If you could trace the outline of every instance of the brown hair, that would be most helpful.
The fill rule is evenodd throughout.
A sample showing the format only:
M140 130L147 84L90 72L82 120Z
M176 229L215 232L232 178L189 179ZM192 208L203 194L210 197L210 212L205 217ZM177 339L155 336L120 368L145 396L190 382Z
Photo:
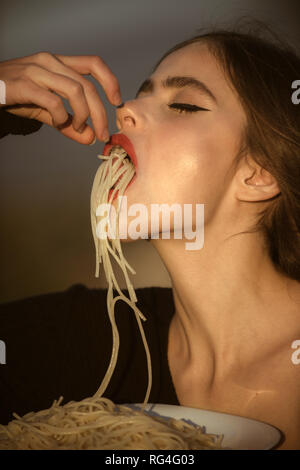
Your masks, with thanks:
M281 193L270 200L267 207L258 213L257 224L247 232L261 231L264 235L269 255L278 271L300 282L300 111L300 107L292 103L292 82L300 78L300 59L290 45L278 39L277 35L261 22L255 22L255 32L248 27L247 33L237 29L225 30L215 29L195 36L176 45L164 54L153 70L172 52L197 42L205 43L224 69L225 75L238 94L239 98L247 117L247 124L241 149L234 163L237 165L247 151L256 163L273 175L279 185ZM267 31L271 37L268 41L263 36Z

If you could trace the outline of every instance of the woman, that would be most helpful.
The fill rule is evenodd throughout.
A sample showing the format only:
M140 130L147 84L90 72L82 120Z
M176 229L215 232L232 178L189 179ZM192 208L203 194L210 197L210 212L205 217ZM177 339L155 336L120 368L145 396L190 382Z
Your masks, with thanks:
M117 113L118 128L132 140L138 156L138 178L127 192L128 204L139 200L164 203L205 203L205 241L202 251L185 251L184 240L151 240L169 271L172 281L175 309L169 332L168 360L179 403L183 405L240 414L273 423L290 435L290 445L300 446L300 369L291 361L292 341L300 337L300 242L299 238L300 130L299 109L291 102L291 84L300 73L300 62L292 52L285 52L256 38L222 31L197 37L178 45L162 58L148 82L143 85L136 100L127 103ZM184 86L184 79L177 79L174 87L163 87L162 83L168 77L183 76L202 81L202 86Z
M128 204L143 203L150 209L152 203L205 204L205 240L202 250L186 251L184 239L151 239L172 279L172 299L169 290L146 289L140 308L150 320L148 337L164 332L158 345L165 348L159 357L150 339L154 362L165 361L158 371L154 368L154 385L159 383L165 394L153 394L149 400L173 403L241 415L273 424L283 431L285 439L279 448L300 449L300 366L292 361L294 341L300 339L300 269L299 258L300 196L299 192L300 160L299 110L291 101L291 83L300 77L300 60L293 52L250 35L219 31L199 36L178 45L166 54L140 89L136 98L117 109L117 122L120 132L130 140L137 156L138 168L136 181L126 190ZM135 376L126 367L124 356L135 357L137 353L131 336L127 344L134 349L119 354L121 363L108 395L118 401L125 399L111 392ZM151 322L156 308L154 299L164 299L167 312L164 320L157 314L154 327ZM64 331L71 336L77 327L83 333L82 311L77 323L69 316ZM52 310L61 307L65 293L53 300ZM128 320L122 318L120 328L121 339ZM86 290L84 305L96 293ZM37 325L36 314L31 314L31 325ZM31 298L30 311L38 304ZM49 397L58 392L52 388ZM73 383L67 376L66 383Z

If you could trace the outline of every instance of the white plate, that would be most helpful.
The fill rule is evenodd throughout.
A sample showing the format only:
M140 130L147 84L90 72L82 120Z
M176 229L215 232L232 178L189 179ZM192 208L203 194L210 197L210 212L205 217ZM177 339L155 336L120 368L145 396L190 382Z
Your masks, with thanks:
M234 415L186 407L160 404L147 404L144 410L151 414L154 413L164 417L172 417L178 419L184 419L201 426L205 426L206 432L220 435L224 435L222 446L236 450L267 450L272 448L277 445L281 438L282 434L277 428L268 424L258 421ZM130 406L142 406L140 404Z

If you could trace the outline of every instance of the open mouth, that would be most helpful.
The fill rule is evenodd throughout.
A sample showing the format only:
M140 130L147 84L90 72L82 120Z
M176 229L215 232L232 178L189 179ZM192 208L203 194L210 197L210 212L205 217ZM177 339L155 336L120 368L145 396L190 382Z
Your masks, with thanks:
M112 156L113 158L124 157L124 160L126 160L132 163L133 164L132 160L130 156L122 146L118 145L114 145L109 151L109 156Z
M112 163L113 165L115 161L119 159L122 159L118 168L118 169L122 167L125 164L134 166L133 165L132 161L126 150L119 145L115 145L110 150L108 155L112 157ZM111 189L115 189L116 186L122 178L124 174L122 174L119 178L114 184L111 188Z
M113 136L112 134L110 141L105 145L103 153L106 156L111 154L113 149L114 150L119 149L119 151L123 151L127 157L131 162L135 168L136 172L137 170L138 165L137 158L135 152L134 146L130 140L126 135L122 134L114 134Z
M118 158L120 161L120 165L118 165L117 171L125 164L133 171L133 175L129 182L126 186L123 193L132 185L137 177L138 169L138 164L136 155L135 150L133 144L125 134L120 133L112 135L109 142L105 146L103 152L104 156L112 156L112 163L115 162L114 158ZM121 174L118 180L114 182L109 192L109 200L111 200L112 194L114 192L113 200L119 196L119 191L120 185L118 184L127 172Z
M118 171L124 164L130 169L135 171L135 167L132 161L131 157L122 146L118 144L119 145L112 145L110 149L107 149L107 154L112 157L112 165L116 160L120 160L120 164L117 169ZM113 192L119 184L123 177L127 173L125 170L111 187L109 193L109 199ZM132 184L136 177L136 173L129 182L125 189L126 189ZM114 196L113 201L119 194L119 190L117 189Z

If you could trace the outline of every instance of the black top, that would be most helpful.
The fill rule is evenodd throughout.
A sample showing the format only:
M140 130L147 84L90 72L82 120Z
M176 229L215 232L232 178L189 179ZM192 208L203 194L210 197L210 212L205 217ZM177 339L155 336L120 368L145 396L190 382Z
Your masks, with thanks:
M38 121L34 119L29 119L7 112L4 107L0 107L0 138L4 137L10 134L16 135L20 134L23 135L27 135L33 133L37 131L42 127L43 123ZM18 105L14 105L10 106L6 106L7 109L12 108L18 108ZM24 105L20 105L21 107Z
M30 411L36 411L47 408L62 395L64 399L63 404L71 400L78 401L95 394L107 369L112 349L112 332L106 306L106 289L89 289L82 285L76 285L63 292L48 294L0 305L0 336L6 347L6 364L0 364L0 423L5 424L12 419L12 411L22 415ZM153 382L149 402L156 403L179 404L172 381L167 358L168 334L170 321L174 311L172 292L171 288L152 287L136 289L137 305L147 319L143 324L152 359L152 370ZM133 310L124 301L117 301L115 309L117 323L120 335L120 347L117 365L109 385L104 395L117 403L140 403L144 400L148 382L147 362L143 344Z
M79 401L94 394L98 389L108 367L112 350L112 332L106 305L107 289L89 289L82 285L76 285L63 292L48 294L0 305L0 340L4 342L6 355L5 364L0 363L0 424L7 424L12 418L12 411L22 415L28 412L48 408L60 395L64 397L63 404L71 400ZM142 322L151 354L153 383L149 402L156 403L179 404L172 381L167 358L168 334L170 321L174 312L174 306L171 288L152 287L137 289L137 306L146 317L146 322ZM115 307L116 317L120 338L120 348L116 368L108 387L104 395L117 403L136 403L144 401L148 382L147 362L144 348L134 313L127 303L118 300ZM40 129L42 123L32 119L22 118L9 113L2 108L0 112L0 138L10 134L30 134Z
M96 392L107 369L112 351L112 332L106 306L106 289L89 289L81 285L76 285L63 292L48 294L0 305L0 338L5 343L6 355L6 363L0 365L0 423L7 424L12 418L12 411L22 415L30 411L37 411L48 407L62 395L65 403L71 400L78 401L91 396ZM136 290L137 306L147 319L143 324L151 355L153 384L149 401L155 403L179 404L173 384L168 363L167 354L169 325L174 311L172 292L171 288L155 287L148 287ZM108 387L104 395L117 403L140 403L144 400L148 382L147 362L144 347L134 313L127 303L118 300L115 308L117 324L120 336L120 346L117 365Z

